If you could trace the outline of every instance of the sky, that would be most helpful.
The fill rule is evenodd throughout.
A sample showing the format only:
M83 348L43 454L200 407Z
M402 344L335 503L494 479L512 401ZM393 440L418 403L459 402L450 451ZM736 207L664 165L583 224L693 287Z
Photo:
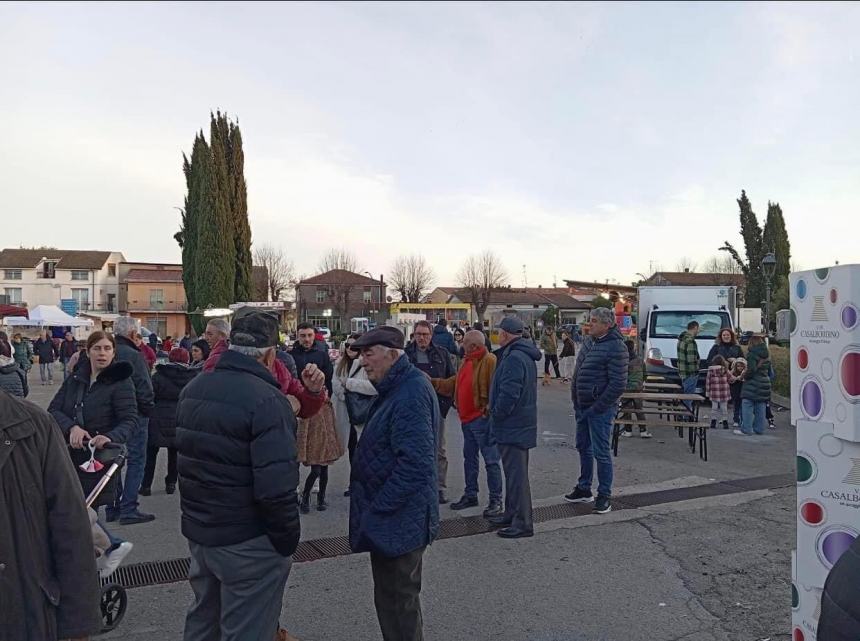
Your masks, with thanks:
M563 285L564 279L630 282L658 267L672 271L684 256L702 265L727 240L741 247L736 199L745 188L763 225L769 199L781 203L797 268L860 262L860 40L860 4L674 3L526 4L415 3L257 3L0 4L0 195L0 247L36 246L123 251L128 260L180 262L180 250L173 239L186 189L180 163L201 127L208 133L210 109L236 116L242 129L253 243L282 246L301 274L314 274L321 257L331 247L346 247L356 255L362 270L386 274L398 255L420 252L436 271L435 285L453 285L465 257L490 248L502 258L513 286Z

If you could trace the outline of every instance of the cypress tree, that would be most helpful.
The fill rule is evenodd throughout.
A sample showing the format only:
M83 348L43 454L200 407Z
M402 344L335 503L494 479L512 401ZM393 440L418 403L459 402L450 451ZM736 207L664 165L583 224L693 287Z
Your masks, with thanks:
M217 180L228 210L229 222L228 232L234 246L233 256L235 269L233 291L234 301L247 301L252 299L252 273L251 232L248 220L246 183L244 177L244 158L240 128L219 111L211 115L210 125L213 157L218 168Z
M763 234L763 253L773 252L776 259L776 265L772 285L772 306L775 311L788 307L788 279L791 261L790 246L783 214L779 204L768 202L768 211Z
M184 202L184 209L181 215L181 223L180 230L174 237L182 249L183 279L188 311L194 311L199 305L195 273L199 231L200 191L194 188L195 183L199 182L195 177L195 169L199 170L203 162L203 156L208 155L209 151L201 132L196 134L190 160L183 152L183 172L185 176L187 191ZM191 316L192 324L199 334L202 330L202 318Z
M201 307L225 307L233 302L235 249L229 233L229 215L225 195L219 187L219 178L226 174L223 164L223 153L218 138L212 141L212 148L200 154L200 163L192 159L192 194L199 194L198 228L197 247L194 258L195 285L197 301ZM201 147L207 147L201 136Z
M750 201L743 189L738 201L741 231L745 247L746 261L743 260L733 246L727 240L721 250L729 252L738 264L746 279L745 307L758 307L764 299L765 290L761 265L761 260L765 252L763 250L762 229L753 210Z

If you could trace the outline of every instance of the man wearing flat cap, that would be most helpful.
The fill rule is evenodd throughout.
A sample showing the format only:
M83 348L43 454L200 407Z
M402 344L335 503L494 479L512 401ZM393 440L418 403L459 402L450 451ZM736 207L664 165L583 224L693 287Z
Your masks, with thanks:
M529 450L536 447L537 421L537 363L541 358L541 353L532 341L523 338L524 323L516 317L508 316L500 323L498 341L502 348L495 352L497 364L489 395L491 433L498 445L505 477L505 511L502 515L487 519L494 525L501 528L497 534L504 538L529 537L533 535L532 503L528 473Z
M195 378L181 393L177 411L177 447L183 535L188 539L191 555L189 579L195 599L186 617L184 641L199 641L216 637L224 641L270 640L276 630L292 556L299 542L300 528L296 489L299 478L295 437L297 420L289 402L270 371L278 339L278 321L267 313L252 312L235 319L231 328L229 349L221 355L212 373Z
M384 641L420 641L424 638L420 598L423 552L436 536L439 524L436 467L436 430L440 417L437 398L428 378L410 362L404 351L404 336L397 328L384 326L368 331L352 344L352 348L360 352L362 364L378 395L355 451L352 466L350 489L350 545L354 552L369 552L374 583L374 601Z

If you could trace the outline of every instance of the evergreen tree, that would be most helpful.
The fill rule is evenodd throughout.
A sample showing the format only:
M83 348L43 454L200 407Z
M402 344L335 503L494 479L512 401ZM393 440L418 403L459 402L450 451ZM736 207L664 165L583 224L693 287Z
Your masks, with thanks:
M235 301L247 301L252 299L252 270L251 233L247 211L247 193L244 175L244 158L240 128L219 111L211 115L211 137L214 161L218 168L216 173L219 187L227 207L229 219L228 233L234 246L233 256L235 268L233 294Z
M774 312L788 307L788 280L791 260L790 245L780 204L768 202L768 211L763 234L763 254L773 251L776 261L776 267L771 285L772 297L772 308Z
M763 252L762 230L748 198L744 190L742 190L741 198L737 200L740 212L741 234L743 238L745 247L746 261L742 259L736 249L727 240L721 250L729 252L742 270L746 280L745 307L757 307L764 299L765 290L761 265L761 260L765 252Z
M199 306L196 283L196 260L197 244L199 233L200 190L193 187L198 181L195 176L195 168L203 167L203 156L208 156L209 150L201 131L195 138L190 160L183 152L183 171L186 181L187 193L185 197L180 229L174 237L182 249L183 279L188 311L193 311ZM199 334L202 330L202 318L192 317L192 323Z

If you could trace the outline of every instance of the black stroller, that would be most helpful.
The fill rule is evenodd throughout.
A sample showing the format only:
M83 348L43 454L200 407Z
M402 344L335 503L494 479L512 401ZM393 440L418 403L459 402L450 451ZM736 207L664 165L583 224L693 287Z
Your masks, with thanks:
M75 466L85 494L87 507L98 511L99 506L112 504L115 496L117 476L125 462L127 451L124 445L109 443L103 449L90 451L86 446L83 450L70 449L72 459ZM127 596L125 588L107 578L101 581L100 607L102 619L101 633L106 633L116 628L124 616L127 606ZM98 470L87 471L81 468L89 462L91 453L97 464Z

